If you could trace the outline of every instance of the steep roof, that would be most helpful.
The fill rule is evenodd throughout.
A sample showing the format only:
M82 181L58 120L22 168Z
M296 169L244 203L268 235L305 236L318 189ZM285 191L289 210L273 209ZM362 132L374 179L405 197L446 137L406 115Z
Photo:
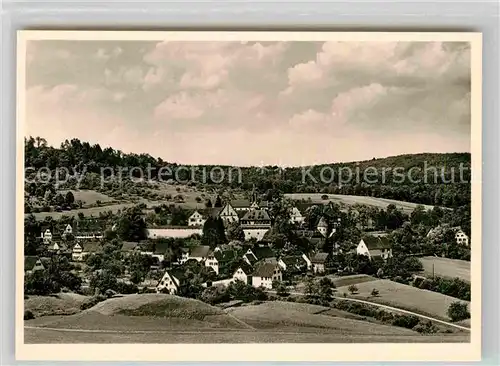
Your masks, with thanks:
M262 260L260 259L275 257L275 253L274 252L270 247L264 246L262 247L253 248L252 251L254 253L258 260Z
M210 251L210 247L208 246L195 246L197 247L193 247L190 252L190 257L207 257Z
M225 262L233 260L237 258L237 252L234 250L224 250L220 251L216 251L214 254L215 258L220 262Z
M254 270L252 266L247 263L243 261L235 270L234 272L241 268L246 275L250 275L252 274Z
M93 242L87 242L85 243L80 243L83 249L82 251L85 252L93 253L97 253L102 251L102 247L99 243Z
M322 218L320 219L317 226L320 227L322 227L327 228L328 226L326 220L325 221L324 217L320 217Z
M252 276L257 277L271 277L273 276L277 266L275 263L263 263L259 265L258 265L252 275Z
M287 267L290 266L296 266L307 265L306 261L304 260L302 256L298 255L293 255L295 256L286 256L281 258L281 261L283 261Z
M39 258L38 256L25 256L24 259L24 270L32 270Z
M365 244L369 250L383 249L387 249L391 248L391 245L387 237L381 236L373 237L375 236L367 235L369 236L364 236L362 239Z
M322 252L318 252L311 258L311 262L314 263L325 263L328 257L328 253Z
M135 250L138 246L138 243L134 242L123 242L121 249L123 251L131 251Z
M266 210L262 209L253 209L255 210L250 210L243 216L242 220L260 221L258 220L267 221L271 220Z
M186 278L185 273L182 269L171 269L167 270L168 274L172 277L172 276L176 278L181 282Z

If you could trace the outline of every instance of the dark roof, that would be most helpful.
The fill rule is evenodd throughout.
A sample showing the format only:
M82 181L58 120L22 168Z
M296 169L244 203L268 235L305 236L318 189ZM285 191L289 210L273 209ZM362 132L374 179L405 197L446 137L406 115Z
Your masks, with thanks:
M211 207L213 208L208 208L196 210L205 218L211 217L216 218L222 210L222 207Z
M252 265L256 263L259 260L252 254L245 254L245 256Z
M24 259L24 270L32 270L39 258L40 257L34 256L25 256Z
M225 250L221 251L216 251L214 254L215 258L220 262L225 262L233 260L237 258L237 252L234 250Z
M258 260L262 260L260 259L275 257L275 253L274 252L270 247L264 246L263 247L259 247L252 249L253 254L254 253Z
M167 271L170 276L174 276L176 278L181 282L186 278L185 273L182 269L169 269L171 270L167 270Z
M123 251L131 251L135 250L138 246L138 243L134 242L123 242L121 249Z
M252 276L257 277L271 277L273 276L277 266L275 263L263 263L259 265L258 265L252 275Z
M298 266L305 265L306 263L302 256L295 255L297 256L286 256L281 258L281 259L286 265L287 266Z
M271 220L266 210L260 209L252 209L254 210L249 210L242 218L242 220L249 220L256 221L263 220L267 221Z
M325 263L327 259L329 254L324 252L318 252L311 258L311 262L314 263Z
M96 253L102 251L102 247L99 243L91 242L88 242L84 243L80 243L83 249L81 250L84 252Z
M372 236L364 236L362 239L363 241L366 245L369 250L384 249L388 249L392 246L391 245L387 237L381 236L376 237Z
M171 246L170 243L162 240L159 241L154 243L154 249L155 247L154 253L157 254L165 254L165 253L170 247Z
M236 272L240 267L246 275L250 275L252 274L254 270L252 266L247 263L243 261L235 270L234 272Z
M319 221L317 226L320 227L328 227L327 221L323 218L325 217L321 217Z
M193 247L190 252L190 257L207 257L210 251L210 247L208 246L195 246L197 247Z

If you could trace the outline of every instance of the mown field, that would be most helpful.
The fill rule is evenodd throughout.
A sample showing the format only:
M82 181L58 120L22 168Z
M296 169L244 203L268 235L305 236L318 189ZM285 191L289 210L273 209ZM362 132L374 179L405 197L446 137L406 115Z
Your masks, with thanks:
M290 194L285 194L286 197L296 200L306 200L311 199L311 202L316 203L325 203L332 201L336 203L348 205L349 206L357 204L361 204L385 209L389 204L393 204L408 214L412 212L418 204L414 203L389 199L364 196L345 195L333 194L327 194L328 199L324 201L321 197L325 194L319 193L294 193ZM431 209L434 207L429 205L423 205L427 209Z
M452 259L436 257L424 257L419 259L423 263L424 271L425 275L431 276L433 274L437 276L452 278L456 278L457 277L465 281L470 282L471 278L471 263L467 261Z
M373 342L468 342L468 334L449 334L441 333L430 336L425 336L408 329L362 321L340 311L321 306L307 304L276 301L243 306L224 310L196 300L161 294L137 294L109 299L89 309L73 315L60 316L44 316L25 322L25 343L267 343L286 342L290 343Z
M373 281L355 284L359 291L351 297L355 298L362 299L381 304L392 306L437 318L442 320L449 321L447 314L448 307L452 302L459 301L458 299L435 292L420 289L388 280L376 280ZM337 287L338 294L346 293L349 294L348 286ZM373 289L379 290L379 295L375 297L370 295ZM462 301L468 304L470 302Z

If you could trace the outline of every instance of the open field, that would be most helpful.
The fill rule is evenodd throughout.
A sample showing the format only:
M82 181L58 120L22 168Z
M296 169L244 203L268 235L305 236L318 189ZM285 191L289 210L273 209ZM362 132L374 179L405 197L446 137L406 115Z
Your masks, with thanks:
M436 334L432 336L423 336L409 329L377 324L345 317L340 312L324 315L331 309L321 306L277 301L231 308L225 311L196 300L161 294L125 295L107 300L89 309L73 315L57 316L44 316L24 322L25 343L218 343L293 342L297 343L314 342L468 342L468 335L444 334Z
M378 279L368 275L362 274L354 274L356 275L340 276L334 275L330 275L324 276L331 279L337 288L354 284L369 282L377 280ZM305 282L299 282L295 287L295 291L302 292L305 290ZM322 278L319 277L314 280L318 281Z
M448 307L452 302L459 301L458 299L435 292L420 289L388 280L378 280L357 284L358 293L351 297L365 299L375 303L378 303L416 312L420 314L434 317L438 319L449 321L447 314ZM348 286L344 286L337 289L339 294L345 293L349 293ZM379 296L375 297L371 296L371 291L376 288L379 292ZM462 301L468 304L470 302Z
M180 331L136 332L80 332L40 328L36 329L24 328L24 339L27 344L83 343L102 344L125 343L131 344L147 343L151 344L194 343L372 343L376 342L383 343L445 343L470 342L470 336L462 334L420 335L414 332L404 335L352 335L332 333L320 333L295 331L252 331L248 330L230 331L224 330L196 331Z
M117 204L99 207L85 208L59 212L47 212L33 213L33 214L37 220L42 220L50 216L55 219L59 219L63 216L75 217L81 212L87 217L92 215L96 217L102 212L113 211L111 212L115 213L125 208L130 207L134 205L134 203L120 203L122 204ZM26 216L30 214L25 214Z
M424 257L419 259L423 265L425 275L431 276L433 273L437 276L452 278L456 278L457 277L465 281L470 282L470 277L471 263L467 261L452 259L437 257Z
M335 194L327 194L328 199L324 200L320 197L325 194L319 193L294 193L290 194L285 194L286 197L296 200L300 200L302 199L307 200L310 198L312 203L326 203L330 201L351 206L349 205L361 204L385 209L389 204L393 204L402 209L406 213L411 213L418 204L414 203L389 199L366 196L343 195ZM434 207L429 205L423 205L427 209L431 209Z
M84 205L90 205L94 204L98 201L102 202L102 203L114 201L114 199L104 194L98 192L94 190L61 190L60 192L64 195L69 191L73 193L75 201L81 200Z

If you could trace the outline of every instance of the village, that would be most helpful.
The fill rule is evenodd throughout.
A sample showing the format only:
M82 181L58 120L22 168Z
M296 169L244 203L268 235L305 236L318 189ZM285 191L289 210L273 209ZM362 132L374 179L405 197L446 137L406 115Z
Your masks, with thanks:
M153 292L192 296L186 288L193 285L193 276L188 273L195 268L199 275L195 280L199 289L228 285L237 281L269 292L283 286L292 292L295 286L311 278L329 275L339 276L363 273L372 275L379 274L385 266L403 263L409 253L402 253L390 234L392 230L377 230L372 218L354 224L351 217L360 217L357 211L343 212L331 202L318 205L286 200L281 197L273 201L267 201L257 194L254 187L248 199L228 200L224 202L219 195L206 202L205 208L192 210L183 225L159 225L154 222L146 223L144 209L137 208L137 223L124 223L118 216L106 219L80 220L72 224L42 224L37 240L39 255L25 256L25 272L29 276L50 266L51 258L66 258L72 266L71 272L81 280L81 288L93 291L117 290L116 285L109 288L95 286L96 278L106 271L105 252L115 257L115 267L112 271L113 283L130 285L127 291ZM460 227L444 227L454 238L455 244L462 248L469 248L469 238ZM443 226L429 229L425 238L444 241ZM136 235L120 234L120 225L138 225L143 232ZM408 271L402 276L398 272L392 277L408 277L403 280L408 281L417 274ZM139 271L135 262L145 263ZM82 225L86 221L93 221L92 225ZM391 261L395 254L398 261Z

